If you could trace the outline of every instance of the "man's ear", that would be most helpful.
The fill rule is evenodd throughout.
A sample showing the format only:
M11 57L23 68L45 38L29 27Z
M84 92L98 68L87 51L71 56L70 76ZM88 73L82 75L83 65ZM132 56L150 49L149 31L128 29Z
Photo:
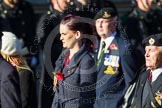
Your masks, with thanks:
M82 36L81 35L80 31L77 31L75 35L75 38L78 39Z

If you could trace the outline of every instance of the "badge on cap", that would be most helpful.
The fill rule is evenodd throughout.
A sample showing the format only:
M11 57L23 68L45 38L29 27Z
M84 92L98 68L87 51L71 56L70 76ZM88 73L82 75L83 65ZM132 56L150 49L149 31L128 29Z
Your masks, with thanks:
M105 11L102 17L104 18L108 18L112 16Z
M152 45L155 43L155 39L151 38L149 40L149 44Z

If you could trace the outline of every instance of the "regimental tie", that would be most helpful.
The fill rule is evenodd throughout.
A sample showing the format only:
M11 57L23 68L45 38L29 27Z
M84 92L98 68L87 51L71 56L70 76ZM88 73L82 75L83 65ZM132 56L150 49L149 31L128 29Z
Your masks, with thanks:
M149 81L152 82L152 72L150 72L149 75Z
M98 67L101 61L104 54L106 44L103 40L102 45L99 57L97 61L97 67Z

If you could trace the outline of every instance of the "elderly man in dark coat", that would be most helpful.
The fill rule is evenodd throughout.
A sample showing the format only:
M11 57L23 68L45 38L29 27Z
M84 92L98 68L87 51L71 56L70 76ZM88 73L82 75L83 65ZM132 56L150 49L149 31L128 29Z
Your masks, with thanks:
M145 58L147 70L141 74L138 80L136 89L135 91L134 100L132 103L132 104L131 108L162 108L162 34L154 34L156 35L152 35L144 39L143 42L145 45Z

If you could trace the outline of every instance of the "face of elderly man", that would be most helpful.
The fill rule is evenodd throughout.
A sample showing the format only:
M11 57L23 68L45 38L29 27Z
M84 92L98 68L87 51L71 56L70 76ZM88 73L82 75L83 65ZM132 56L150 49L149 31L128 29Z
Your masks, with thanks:
M146 67L147 67L152 70L153 70L162 66L162 46L146 46L145 49L146 52L145 53Z

